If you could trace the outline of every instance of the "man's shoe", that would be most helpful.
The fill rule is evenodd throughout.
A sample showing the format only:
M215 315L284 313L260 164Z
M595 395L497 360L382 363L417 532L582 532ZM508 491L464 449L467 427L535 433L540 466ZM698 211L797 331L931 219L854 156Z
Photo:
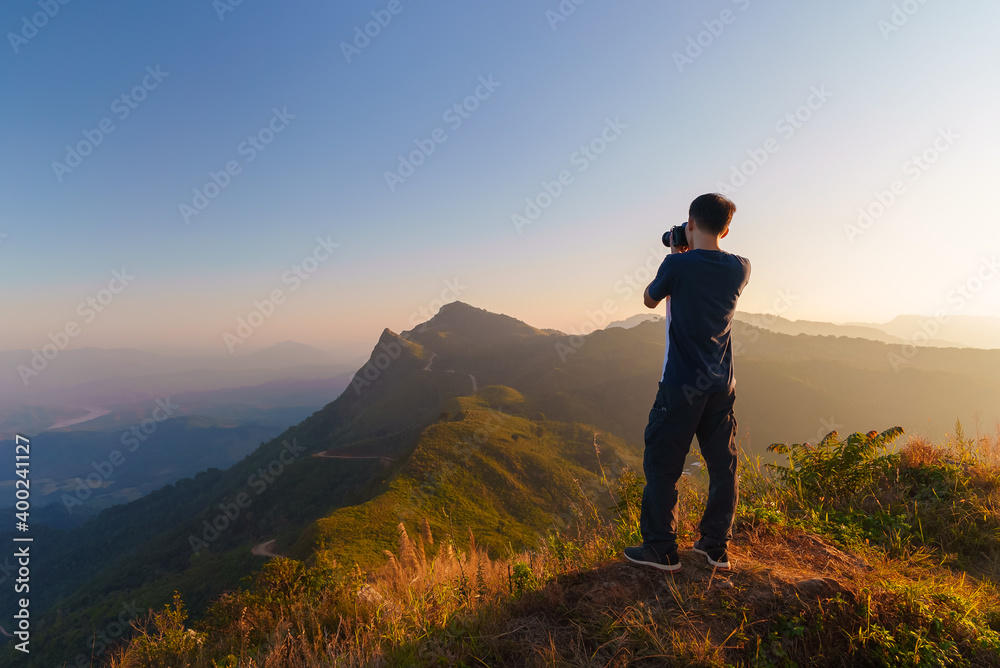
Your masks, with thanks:
M652 548L646 545L636 547L628 547L624 549L624 554L627 559L635 563L652 567L661 570L673 572L681 569L681 563L675 547L661 558Z
M708 559L709 565L725 571L730 569L729 558L729 553L725 547L702 547L700 540L695 542L693 550L699 554L704 554Z
M694 542L693 550L698 553L702 554L706 556L709 564L721 570L727 570L731 568L726 547L702 547L701 541Z

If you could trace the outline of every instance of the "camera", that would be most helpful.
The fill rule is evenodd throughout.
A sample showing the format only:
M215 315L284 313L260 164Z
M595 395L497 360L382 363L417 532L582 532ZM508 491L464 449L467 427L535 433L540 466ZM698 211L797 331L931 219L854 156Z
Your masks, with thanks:
M685 247L689 246L686 234L686 228L687 222L683 222L681 225L675 226L662 235L662 241L663 245L669 248L672 245L676 247Z

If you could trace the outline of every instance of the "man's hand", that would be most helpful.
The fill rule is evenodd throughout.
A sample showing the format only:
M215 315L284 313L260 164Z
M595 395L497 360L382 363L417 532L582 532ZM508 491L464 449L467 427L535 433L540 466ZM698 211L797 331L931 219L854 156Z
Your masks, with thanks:
M660 301L652 299L648 292L648 286L644 293L644 302L645 306L651 309L655 308L659 305Z
M671 245L670 246L670 254L676 254L683 253L689 250L689 246L674 246L673 241L672 234L670 240Z

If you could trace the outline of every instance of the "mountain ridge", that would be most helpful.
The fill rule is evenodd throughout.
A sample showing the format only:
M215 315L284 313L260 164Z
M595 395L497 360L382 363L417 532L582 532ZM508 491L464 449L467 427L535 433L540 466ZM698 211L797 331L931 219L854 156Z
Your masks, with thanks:
M543 496L546 480L532 480L524 463L542 456L537 469L556 482L562 499L579 498L559 472L585 462L584 490L600 475L597 460L589 458L595 442L614 444L608 461L613 479L624 462L641 452L642 433L663 355L663 322L647 322L630 329L613 328L578 337L537 329L511 317L460 304L448 307L425 324L398 334L385 328L365 363L337 399L257 448L226 471L206 471L153 492L139 501L104 511L78 532L50 532L37 567L53 590L39 594L37 609L79 625L98 606L110 607L123 590L135 592L140 604L161 608L173 587L183 592L193 614L200 614L212 599L260 566L250 548L275 539L275 552L305 559L319 545L335 540L338 526L363 537L340 553L345 559L378 558L392 544L394 522L430 516L438 532L444 529L443 500L453 499L494 550L502 549L501 535L509 533L523 545L539 533L546 519L531 512L542 507L555 524L559 508ZM753 424L756 452L774 440L813 439L824 428L850 429L863 420L917 416L965 405L976 395L1000 397L995 387L1000 351L925 349L896 374L887 356L893 346L860 339L778 334L747 325L736 329L738 416L767 416L770 421ZM210 540L210 528L242 492L253 501ZM929 387L948 387L955 396L928 404L918 394ZM899 399L877 393L879 378L889 378ZM489 483L485 492L465 474L471 465ZM504 512L489 513L473 501L491 497ZM208 546L192 555L191 537ZM79 547L71 556L59 551L65 543ZM156 533L148 525L148 517L160 518ZM87 561L80 554L101 554L101 560ZM479 390L473 393L468 376L476 378ZM343 458L312 456L342 452ZM497 443L511 447L510 458ZM520 492L504 496L506 487ZM518 499L535 499L525 507Z

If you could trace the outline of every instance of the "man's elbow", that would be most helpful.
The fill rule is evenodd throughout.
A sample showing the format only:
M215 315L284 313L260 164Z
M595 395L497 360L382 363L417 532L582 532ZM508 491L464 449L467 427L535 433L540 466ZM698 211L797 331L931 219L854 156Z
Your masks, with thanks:
M651 309L656 308L659 304L661 300L654 300L649 294L647 289L644 293L644 303L646 307Z

